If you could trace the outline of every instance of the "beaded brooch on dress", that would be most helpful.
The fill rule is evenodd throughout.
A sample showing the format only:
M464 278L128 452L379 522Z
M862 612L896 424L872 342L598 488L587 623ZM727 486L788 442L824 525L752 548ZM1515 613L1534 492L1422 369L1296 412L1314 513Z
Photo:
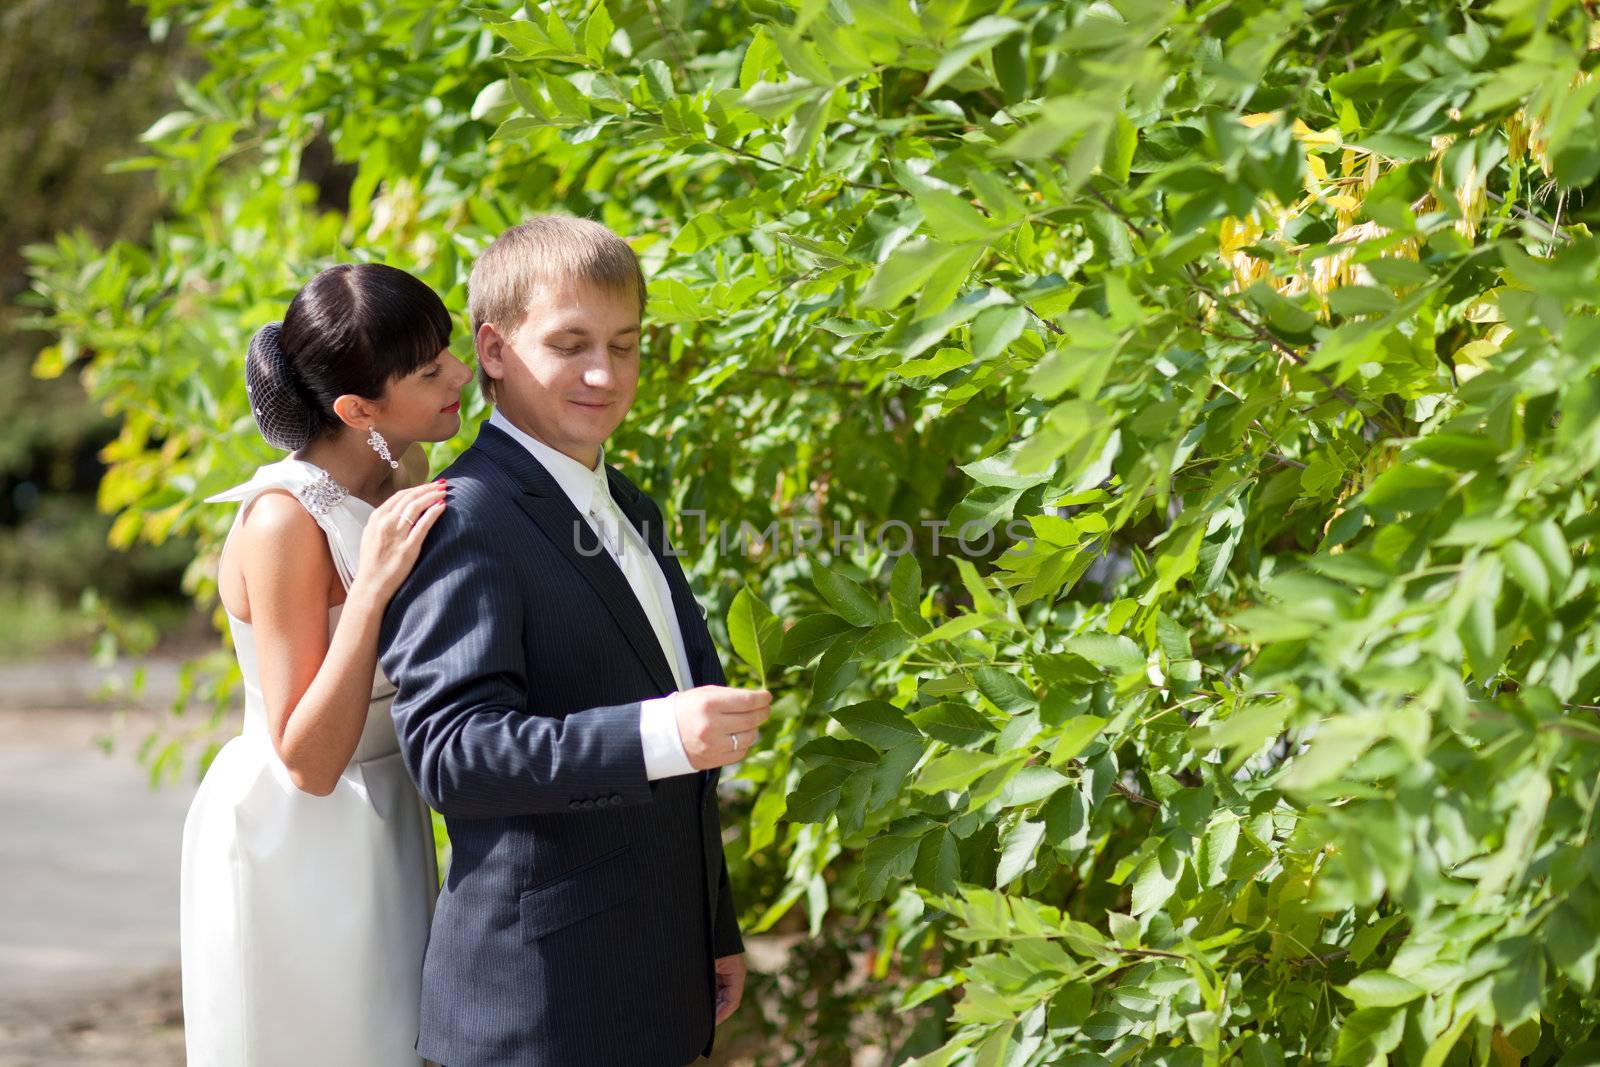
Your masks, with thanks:
M310 482L295 490L296 495L310 513L319 517L328 513L349 495L349 491L324 471L319 471Z

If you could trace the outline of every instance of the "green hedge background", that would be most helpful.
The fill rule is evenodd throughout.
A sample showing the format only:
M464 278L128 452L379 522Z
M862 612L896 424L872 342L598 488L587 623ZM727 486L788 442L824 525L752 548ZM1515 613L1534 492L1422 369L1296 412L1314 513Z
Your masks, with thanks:
M680 523L677 541L738 681L772 686L775 717L729 787L730 852L747 930L787 931L791 964L756 981L764 1059L841 1065L866 1045L916 1065L1600 1063L1595 984L1600 945L1600 697L1594 499L1600 448L1600 245L1590 231L1600 158L1596 20L1580 3L843 0L442 5L414 0L282 0L272 5L151 0L152 26L182 32L208 63L124 167L150 170L166 212L147 239L107 244L70 232L31 253L38 326L59 338L37 358L39 375L77 373L121 426L100 491L116 544L197 538L185 588L215 611L214 559L228 515L198 502L272 457L246 411L240 368L247 338L321 265L371 257L417 272L461 312L470 260L500 230L539 209L597 217L634 241L652 284L640 394L613 453ZM203 765L220 717L179 716L150 756L159 774ZM235 681L225 649L191 671L193 701L220 709ZM776 524L779 540L744 552L723 537ZM797 552L787 530L820 523L820 545ZM433 450L437 469L472 435Z

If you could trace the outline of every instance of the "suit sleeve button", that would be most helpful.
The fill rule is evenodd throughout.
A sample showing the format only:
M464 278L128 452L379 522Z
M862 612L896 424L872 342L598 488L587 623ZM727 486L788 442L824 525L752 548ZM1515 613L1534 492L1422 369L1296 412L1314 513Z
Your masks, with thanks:
M619 795L614 794L609 798L612 805L621 805L624 799Z
M577 800L573 800L569 802L569 809L576 810L580 808L580 802Z
M592 799L586 799L582 801L582 807L585 809L592 809L595 805L595 801Z

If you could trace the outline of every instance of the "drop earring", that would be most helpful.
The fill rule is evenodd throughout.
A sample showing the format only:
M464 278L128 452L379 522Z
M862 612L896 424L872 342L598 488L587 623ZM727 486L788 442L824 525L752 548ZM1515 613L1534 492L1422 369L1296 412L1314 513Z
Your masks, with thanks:
M388 463L391 468L399 468L399 463L392 456L385 440L375 427L369 429L368 443L384 462Z

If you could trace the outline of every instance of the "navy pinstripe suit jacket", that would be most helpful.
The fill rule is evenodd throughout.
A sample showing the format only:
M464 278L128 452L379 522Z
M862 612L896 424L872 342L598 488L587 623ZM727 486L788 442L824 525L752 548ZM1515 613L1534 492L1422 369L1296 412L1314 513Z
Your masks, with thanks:
M453 851L425 955L418 1053L450 1067L679 1067L712 1050L714 957L743 951L721 845L715 771L647 780L639 730L640 701L675 689L669 663L625 577L543 464L505 433L486 423L472 446L448 470L449 502L384 616L380 637L380 667L398 689L392 708L403 758L423 797L447 822ZM611 495L664 568L696 685L726 683L716 650L676 557L664 553L665 525L658 506L609 465Z

